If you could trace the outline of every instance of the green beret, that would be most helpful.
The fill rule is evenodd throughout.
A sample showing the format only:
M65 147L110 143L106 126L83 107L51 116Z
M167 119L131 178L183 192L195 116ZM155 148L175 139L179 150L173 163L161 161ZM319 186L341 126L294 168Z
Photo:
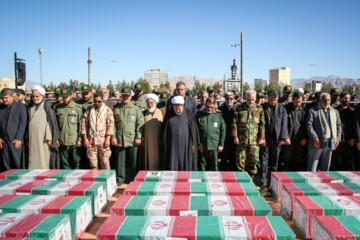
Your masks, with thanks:
M81 88L81 92L91 92L92 91L92 87L89 85L83 85Z
M260 98L264 98L264 94L261 90L257 92L257 96Z
M60 95L61 95L61 92L62 88L58 87L56 89L55 87L54 93Z
M153 88L152 93L156 94L160 94L160 91L158 89L154 89Z
M240 97L240 91L238 90L233 90L233 92L235 96L236 97Z
M47 93L50 93L54 91L53 88L49 87L47 87L46 90Z
M135 84L134 87L134 91L142 91L143 89L143 85L139 82Z
M207 92L215 92L215 90L213 86L208 86L207 88Z
M194 95L195 95L193 91L189 90L187 92L186 90L186 95L190 97L194 97Z
M128 86L126 86L121 89L121 94L126 95L131 95L131 88Z

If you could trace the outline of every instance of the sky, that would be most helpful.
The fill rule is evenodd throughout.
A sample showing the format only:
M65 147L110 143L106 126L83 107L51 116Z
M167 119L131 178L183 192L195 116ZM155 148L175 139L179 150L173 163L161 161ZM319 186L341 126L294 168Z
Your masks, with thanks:
M92 81L104 85L114 78L115 67L115 80L135 81L144 75L144 71L156 68L169 71L169 78L188 74L204 78L223 78L225 72L229 72L236 50L229 45L240 43L240 32L244 34L243 66L244 80L252 85L254 78L269 79L269 69L283 67L291 67L291 78L309 78L311 74L309 64L315 64L312 68L312 76L323 76L334 75L350 78L360 78L360 4L359 0L287 0L282 1L272 0L237 0L233 1L193 0L172 1L130 0L107 1L79 0L46 1L42 0L1 0L0 8L0 77L14 75L14 51L21 58L26 60L27 79L40 83L40 69L38 47L42 47L42 75L44 84L67 82L71 79L86 82L88 78L87 53L90 46L92 63L91 68ZM239 70L240 52L238 47L236 56Z

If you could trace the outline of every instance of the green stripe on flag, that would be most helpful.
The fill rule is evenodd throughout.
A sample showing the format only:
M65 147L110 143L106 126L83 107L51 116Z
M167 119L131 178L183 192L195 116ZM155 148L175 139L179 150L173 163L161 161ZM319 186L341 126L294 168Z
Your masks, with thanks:
M357 193L360 193L360 185L355 183L344 183L343 185L348 188L352 190Z
M254 216L272 216L272 209L264 198L259 196L249 196L248 198L254 210Z
M310 197L316 204L322 208L323 208L323 215L331 215L329 216L338 215L343 215L345 214L345 210L340 207L328 198L327 197L319 196L310 196Z
M29 236L32 237L36 237L46 239L50 239L51 234L52 235L56 233L56 228L62 225L65 227L67 222L68 224L69 222L69 217L68 215L60 214L51 214L34 228L30 231ZM74 232L71 232L72 238L74 238ZM72 229L67 229L68 231Z
M18 208L28 202L37 197L39 196L33 195L29 195L31 196L22 195L24 196L20 196L1 206L0 210L1 209L3 213L16 213L18 212Z
M198 212L198 216L211 216L210 205L211 205L210 201L210 197L204 196L194 196L190 197L190 204L189 209L192 210L197 210Z
M62 182L54 181L48 181L44 183L31 190L31 194L34 195L48 195L48 190Z
M14 181L15 180L3 179L5 180L0 180L0 187L8 184Z
M234 175L238 183L239 182L250 182L252 181L248 173L247 172L243 172L237 171L239 172L233 172Z
M300 184L295 184L297 188L298 187L304 194L304 196L316 196L320 195L320 192L310 185L311 184L305 183L298 183Z
M345 184L346 183L347 183L351 180L341 174L335 171L328 171L326 172L325 173L334 178L337 180L343 180Z
M252 183L241 183L241 185L245 193L245 196L259 196L259 191L254 183L250 182Z
M357 240L359 240L360 238L360 221L358 217L352 216L335 216L343 226L349 230L349 231L355 235Z
M62 170L57 173L49 177L49 178L54 179L56 179L62 181L66 175L67 175L73 172L75 170Z
M132 197L131 199L126 206L124 211L126 216L130 215L133 216L142 216L147 215L146 211L146 207L151 199L153 197L151 196L143 196L141 197Z
M296 172L284 172L288 177L292 179L292 183L306 183L306 179L298 173Z
M104 170L94 178L95 181L106 182L107 180L108 179L113 175L115 174L115 171L113 170Z
M220 239L221 234L220 227L221 222L221 217L203 217L199 216L201 217L197 217L196 232L196 236L201 236L203 240L204 239L215 240Z
M191 184L191 189L190 193L193 194L201 194L210 195L209 190L207 190L207 184L202 182L194 182L192 183Z
M137 195L156 195L155 193L155 189L159 183L155 182L142 182L139 187L137 191Z
M205 172L201 171L192 171L190 176L192 176L189 178L194 179L201 179L202 182L206 181L205 180Z
M267 217L268 220L276 236L276 239L279 240L295 239L295 234L281 216L273 216L271 217Z
M20 177L20 176L25 174L31 171L31 170L26 169L22 169L18 171L13 173L6 176L6 179L18 180Z
M127 217L121 226L116 234L116 239L123 240L121 239L134 240L138 240L140 235L142 234L143 228L144 230L147 226L146 221L150 221L151 217L141 216L137 216L139 217L131 218Z

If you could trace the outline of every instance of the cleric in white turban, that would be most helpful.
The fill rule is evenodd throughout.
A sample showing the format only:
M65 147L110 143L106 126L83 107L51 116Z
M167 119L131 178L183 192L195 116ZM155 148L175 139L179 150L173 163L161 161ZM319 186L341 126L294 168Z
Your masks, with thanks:
M144 141L142 145L144 147L143 151L144 155L141 154L141 169L146 170L160 170L159 151L159 137L161 125L162 125L165 113L163 111L156 107L159 100L158 96L152 93L145 95L145 101L148 109L144 111L144 116L145 120L143 140Z
M60 168L60 162L58 149L59 145L59 131L55 112L50 102L44 100L45 93L45 89L39 85L36 85L31 88L32 94L32 103L28 107L28 132L26 135L29 148L29 160L26 164L25 168L36 169L56 169Z

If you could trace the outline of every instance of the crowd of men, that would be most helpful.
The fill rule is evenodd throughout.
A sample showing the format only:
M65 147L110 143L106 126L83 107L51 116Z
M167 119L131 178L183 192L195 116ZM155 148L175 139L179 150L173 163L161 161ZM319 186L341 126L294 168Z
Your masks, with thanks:
M167 91L144 94L142 83L136 83L134 88L124 87L110 96L109 90L104 88L97 92L89 85L82 86L78 94L72 86L64 88L46 89L36 84L31 90L31 99L26 100L25 92L5 88L1 92L0 117L0 172L15 168L48 169L116 169L117 181L118 185L130 182L139 170L246 171L261 188L262 196L270 195L270 176L272 171L297 171L360 170L360 104L350 104L351 96L337 88L332 89L330 93L319 93L311 94L300 90L294 91L291 86L285 86L281 98L276 90L264 91L247 90L242 99L237 90L224 93L222 87L216 91L212 85L205 91L198 93L187 91L185 82L178 82L172 97ZM352 100L356 101L359 96L352 96ZM55 102L47 101L54 98Z

